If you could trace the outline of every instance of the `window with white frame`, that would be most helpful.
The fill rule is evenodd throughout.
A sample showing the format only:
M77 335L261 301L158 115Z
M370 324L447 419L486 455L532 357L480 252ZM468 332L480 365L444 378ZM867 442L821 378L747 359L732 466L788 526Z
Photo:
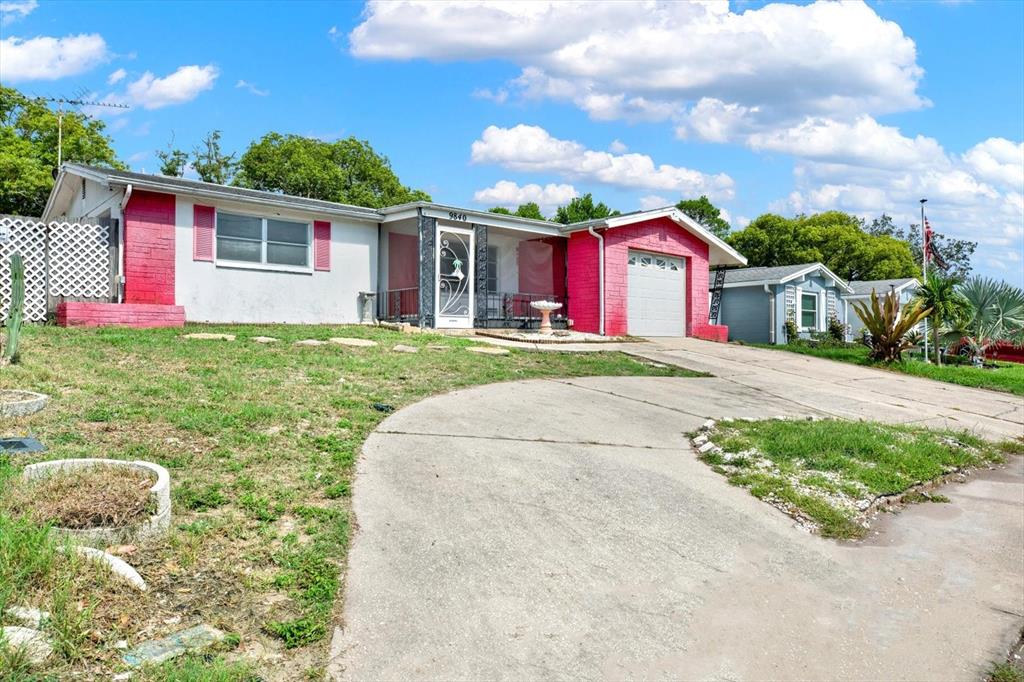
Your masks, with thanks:
M814 293L801 293L801 304L800 313L801 317L800 324L803 329L816 329L818 325L818 295Z
M310 227L308 223L230 213L218 210L216 226L216 250L217 260L266 265L293 267L308 267L310 260Z

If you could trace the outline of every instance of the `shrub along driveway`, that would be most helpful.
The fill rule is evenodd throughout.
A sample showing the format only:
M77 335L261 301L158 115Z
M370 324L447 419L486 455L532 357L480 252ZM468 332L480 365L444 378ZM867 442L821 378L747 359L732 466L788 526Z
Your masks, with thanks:
M804 385L793 379L799 368L778 368L779 354L768 352L773 370L732 348L689 342L645 346L645 356L715 372L717 378L597 378L531 381L470 389L426 400L392 415L367 441L357 466L354 505L358 530L350 556L343 626L335 630L329 673L341 679L468 678L909 679L977 679L1019 634L1024 605L1024 520L1022 459L943 490L953 504L916 505L879 522L868 540L852 546L814 537L795 528L792 520L725 482L692 454L684 434L709 417L762 417L831 413L896 421L920 418L934 426L978 429L993 439L1021 433L1015 406L986 401L987 392L894 376L911 384L895 388L866 368L811 367Z

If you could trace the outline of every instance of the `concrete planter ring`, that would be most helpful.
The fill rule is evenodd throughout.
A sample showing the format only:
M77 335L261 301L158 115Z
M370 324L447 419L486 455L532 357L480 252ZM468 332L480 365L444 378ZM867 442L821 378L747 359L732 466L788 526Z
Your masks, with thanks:
M50 399L48 395L22 390L0 389L0 418L6 417L10 418L31 415L43 409Z
M99 466L134 468L148 475L156 475L156 481L148 490L155 512L143 521L120 527L98 527L83 529L53 528L58 532L74 539L83 544L102 548L114 544L128 544L163 537L170 527L171 515L169 474L164 467L147 461L129 461L97 458L93 459L68 459L47 461L25 466L22 476L27 480L37 480L58 472L71 472Z

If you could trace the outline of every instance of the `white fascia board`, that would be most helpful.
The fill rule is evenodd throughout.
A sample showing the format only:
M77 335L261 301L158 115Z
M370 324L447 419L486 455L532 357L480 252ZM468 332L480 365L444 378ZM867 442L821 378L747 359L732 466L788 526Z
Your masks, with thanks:
M840 288L849 293L853 293L853 289L824 265L817 262L801 271L792 274L778 281L781 283L786 283L798 278L803 278L815 271L820 270L825 273L838 284Z
M550 236L561 236L560 225L556 224L483 211L439 204L419 202L381 209L384 217L381 222L385 224L414 217L421 211L423 215L452 223L478 224L510 230Z
M50 222L55 211L55 206L59 194L62 190L65 184L65 179L67 174L66 170L62 168L59 172L58 176L53 186L49 195L41 217L41 222Z

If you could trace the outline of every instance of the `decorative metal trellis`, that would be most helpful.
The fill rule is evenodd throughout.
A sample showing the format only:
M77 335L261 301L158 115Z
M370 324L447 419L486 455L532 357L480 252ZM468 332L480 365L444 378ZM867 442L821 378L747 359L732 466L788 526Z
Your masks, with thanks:
M5 319L10 302L10 256L15 253L21 253L25 266L25 315L27 320L39 322L45 321L55 298L109 300L112 294L111 231L108 226L85 223L44 223L32 218L13 216L0 216L0 320Z

